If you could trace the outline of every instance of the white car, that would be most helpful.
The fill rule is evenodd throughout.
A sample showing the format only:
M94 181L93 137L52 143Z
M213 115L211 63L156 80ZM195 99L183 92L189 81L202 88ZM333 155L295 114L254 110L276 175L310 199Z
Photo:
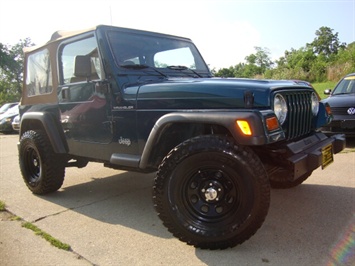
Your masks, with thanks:
M13 119L12 124L12 126L13 130L19 132L20 128L20 115L18 115Z

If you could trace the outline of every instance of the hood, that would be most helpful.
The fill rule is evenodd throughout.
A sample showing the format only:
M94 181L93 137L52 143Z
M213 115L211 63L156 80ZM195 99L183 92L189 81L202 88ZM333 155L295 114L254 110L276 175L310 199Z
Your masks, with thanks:
M329 103L330 107L355 107L355 93L349 93L345 94L333 95L327 98L322 100L322 102L327 103Z
M290 81L275 81L261 80L239 79L211 78L203 79L169 79L158 82L135 86L126 88L126 92L132 95L136 93L137 101L137 108L184 108L193 109L214 108L218 109L229 108L241 108L245 107L244 99L245 95L252 93L254 97L253 108L261 108L270 107L270 93L275 90L289 88L289 89L302 88L311 89L308 87L300 86Z
M11 113L5 113L0 115L0 120L2 120L6 118L11 118L16 116L19 114Z
M16 106L11 108L4 113L0 115L0 120L5 119L3 118L13 117L17 116L19 114L19 110L17 104Z

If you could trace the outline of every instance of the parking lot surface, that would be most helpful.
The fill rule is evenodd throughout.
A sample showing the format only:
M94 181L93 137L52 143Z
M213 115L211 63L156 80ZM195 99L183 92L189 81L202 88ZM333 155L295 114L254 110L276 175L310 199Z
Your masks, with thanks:
M177 240L165 229L154 210L151 198L151 191L154 174L142 174L108 169L97 163L91 163L83 169L67 168L63 187L57 192L43 196L33 195L24 184L19 170L17 149L18 135L0 135L0 200L4 202L8 211L24 220L32 223L50 235L71 246L71 251L60 250L21 225L22 221L12 220L10 214L4 212L0 213L0 265L190 265L351 265L355 265L355 153L353 143L346 151L334 156L335 161L324 170L317 169L306 182L296 188L285 190L272 190L270 210L265 222L256 234L243 244L231 249L213 251L197 249Z

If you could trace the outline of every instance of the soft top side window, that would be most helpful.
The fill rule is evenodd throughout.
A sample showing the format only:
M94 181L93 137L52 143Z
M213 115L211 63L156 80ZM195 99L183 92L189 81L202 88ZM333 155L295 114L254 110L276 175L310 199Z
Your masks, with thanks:
M29 55L27 61L26 82L27 96L34 96L44 94L48 94L52 92L53 88L52 79L52 75L49 57L49 53L48 49L43 49Z
M73 42L67 44L62 47L61 58L61 70L62 84L81 82L89 80L96 80L102 78L102 70L99 57L96 40L94 36Z

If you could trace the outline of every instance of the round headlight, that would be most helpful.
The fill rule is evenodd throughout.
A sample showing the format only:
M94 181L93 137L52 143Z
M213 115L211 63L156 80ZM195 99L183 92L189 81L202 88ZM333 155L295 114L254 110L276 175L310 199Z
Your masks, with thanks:
M281 125L285 122L287 115L288 110L285 98L280 94L276 94L274 100L274 110L275 114L279 121Z
M317 116L316 115L318 114L319 106L319 101L316 93L314 92L313 91L311 97L312 111L313 115Z

